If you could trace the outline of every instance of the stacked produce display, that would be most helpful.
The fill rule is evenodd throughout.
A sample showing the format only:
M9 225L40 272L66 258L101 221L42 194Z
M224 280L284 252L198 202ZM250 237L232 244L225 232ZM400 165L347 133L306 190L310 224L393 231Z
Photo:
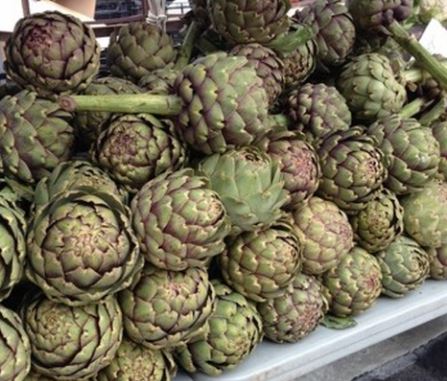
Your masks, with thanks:
M263 339L279 343L297 343L323 324L351 325L355 316L374 306L378 297L401 298L422 285L427 278L447 280L447 125L443 95L447 85L447 67L412 38L408 19L415 14L412 1L318 0L289 18L289 0L194 0L184 43L179 47L160 27L140 22L123 26L112 35L108 50L109 76L98 78L100 49L92 30L73 17L54 12L33 15L19 21L6 46L5 70L10 81L0 92L0 344L0 381L96 380L101 381L171 381L178 368L214 376L233 368L249 356ZM417 59L410 62L408 52Z

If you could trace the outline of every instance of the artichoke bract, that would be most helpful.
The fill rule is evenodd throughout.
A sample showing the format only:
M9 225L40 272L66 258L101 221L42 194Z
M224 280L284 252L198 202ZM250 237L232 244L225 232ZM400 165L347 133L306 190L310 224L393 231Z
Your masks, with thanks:
M170 174L164 174L147 183L136 195L132 201L132 221L134 230L139 242L142 253L148 261L158 268L175 271L185 270L189 267L205 267L210 258L224 252L225 244L223 240L230 230L230 224L223 204L217 193L209 188L208 181L205 177L195 176L190 168Z
M14 286L21 281L26 257L26 244L25 237L27 226L24 213L14 204L0 196L0 301L8 297Z
M367 251L370 253L375 253L386 249L403 231L403 208L395 194L384 188L381 192L377 193L373 199L367 203L366 208L351 218L351 222L354 232L356 242Z
M364 122L373 122L378 118L386 115L390 113L396 113L400 111L406 100L406 91L404 86L398 82L392 68L390 60L386 57L377 53L367 53L355 57L343 67L343 70L338 79L337 83L337 87L345 99L355 119Z
M36 210L30 224L27 239L27 253L28 259L26 273L28 279L39 286L50 299L74 306L100 302L102 298L115 293L129 286L143 265L143 259L140 254L137 240L130 226L130 210L114 195L88 189L88 191L80 190L67 191Z
M174 89L174 84L179 74L177 70L169 68L155 70L145 75L139 80L138 85L144 90L152 94L168 94L173 93Z
M317 45L314 39L310 39L305 43L301 45L296 49L288 54L285 54L281 56L284 66L285 87L289 87L303 83L315 70L317 61Z
M277 343L294 343L304 338L317 328L325 313L325 300L322 294L321 285L314 277L298 273L283 295L259 304L257 307L262 319L264 333L266 338Z
M315 84L307 83L301 87L292 91L289 95L287 101L287 111L292 121L291 129L301 131L306 135L307 139L318 144L320 140L335 132L349 130L351 123L351 114L345 100L336 88L322 84Z
M303 243L290 225L285 222L279 221L269 228L252 232L245 232L230 241L227 249L220 257L220 268L225 282L235 290L249 299L256 302L262 302L280 296L294 279L301 266Z
M283 207L287 210L296 210L303 206L308 200L318 189L321 174L321 170L318 157L312 146L304 140L300 134L292 131L283 131L285 132L271 133L267 137L264 149L280 168L284 178L284 189L289 192L290 197L288 201Z
M36 93L25 90L13 96L7 96L0 100L0 172L23 182L32 184L46 176L61 162L70 158L75 139L73 128L66 122L70 118L70 114L62 110L59 105L50 101L38 98Z
M331 135L324 140L318 150L322 172L322 177L320 181L319 192L324 198L334 202L342 209L348 213L355 213L365 208L368 202L374 198L376 192L380 190L383 183L387 176L384 155L380 149L376 148L376 143L372 137L366 135L366 131L361 127L352 127L347 131L338 132Z
M233 48L229 54L246 57L249 63L249 64L253 66L257 74L263 81L263 86L267 93L270 105L273 105L283 90L284 78L284 64L277 54L272 50L259 44L253 43L254 44L238 45Z
M208 3L208 8L213 28L227 40L230 44L246 44L256 42L262 44L269 43L279 36L285 34L289 28L289 19L287 15L290 5L288 0L248 0L242 2L238 0L210 0Z
M439 171L447 182L447 122L439 122L431 126L432 131L435 138L440 144L440 149L441 157L439 167Z
M246 58L238 56L228 56L224 53L216 53L198 59L191 64L185 67L175 82L175 88L177 95L183 100L183 105L177 121L177 128L181 136L192 148L205 154L220 153L225 151L229 148L249 145L261 139L270 129L267 118L268 106L268 97L263 85L262 79L258 77L255 70L248 62Z
M220 196L233 226L232 233L237 233L243 231L251 231L272 225L281 215L280 209L287 201L287 194L283 188L284 181L280 170L268 155L253 147L244 147L236 150L230 150L222 154L215 154L204 159L198 164L198 172L203 174L209 178L211 188L217 192Z
M72 307L50 301L42 295L38 294L30 297L22 307L20 312L24 323L24 328L30 339L32 352L33 368L36 372L48 377L60 380L83 380L96 375L98 371L107 366L115 356L121 342L123 333L122 316L118 303L113 297L109 297L100 304L95 304L79 307Z
M238 365L252 352L262 339L263 335L261 318L254 305L244 297L218 281L213 281L213 285L216 291L216 311L211 315L207 324L208 328L206 332L196 338L186 345L176 348L174 353L178 364L191 373L199 371L211 376L215 376L234 368Z
M128 79L136 83L145 75L154 70L173 66L177 55L171 37L157 26L144 22L132 22L123 26L111 35L108 50L108 61L111 73L115 76Z
M157 349L172 348L186 342L202 331L209 317L214 311L215 290L209 281L206 270L199 268L190 268L182 272L176 272L161 270L147 264L141 274L140 279L129 288L119 293L119 301L124 318L124 328L128 337L133 341L151 349Z
M115 114L111 112L77 112L74 116L74 123L76 127L76 132L81 143L87 149L94 143L102 131L107 128L112 118ZM81 94L92 95L130 94L137 94L143 92L140 88L131 82L124 79L113 77L106 77L96 79L85 88Z
M439 248L435 249L428 249L428 253L430 262L430 277L437 280L447 280L447 245L444 245Z
M29 339L23 327L22 321L18 315L12 311L0 305L0 380L5 381L23 381L30 370L31 364L31 348Z
M404 208L404 225L406 233L422 246L427 247L438 248L447 244L447 214L445 213L447 206L447 183L438 181L432 181L425 186L420 192L412 194L402 199L401 202Z
M420 191L438 172L440 160L440 147L430 128L424 127L415 119L407 119L397 114L393 114L380 119L369 127L367 132L376 139L378 145L385 156L385 163L389 174L385 182L386 186L395 193L399 195L403 195Z
M25 17L18 21L11 36L7 42L5 51L6 55L5 70L8 76L21 86L37 92L41 97L46 97L80 91L88 85L99 71L100 61L100 47L96 40L94 31L80 20L70 15L54 11L52 12L38 13Z
M383 290L383 294L393 298L400 298L422 285L423 281L428 277L430 270L429 256L426 251L413 240L404 236L400 236L384 251L379 253L377 257L381 267L383 276L382 280Z
M352 17L343 1L337 0L317 0L310 6L305 7L303 10L297 12L294 17L300 22L311 26L316 36L316 40L318 47L318 60L324 67L337 66L343 64L353 49L356 37L356 32L353 17Z
M377 259L360 247L354 247L348 254L344 256L338 265L324 274L323 281L324 285L329 291L331 295L330 312L336 316L341 317L355 316L370 308L380 295L382 290L382 277L381 268Z
M178 170L184 163L186 159L186 153L181 141L176 136L172 122L168 120L160 120L149 114L138 114L121 116L113 120L105 131L101 133L91 151L92 161L108 172L113 179L132 193L136 192L148 181L166 171Z
M176 371L176 367L170 354L156 350L152 350L141 346L125 338L124 338L121 343L112 362L105 368L99 372L95 379L97 381L171 381L171 376L175 375Z
M333 203L313 196L305 207L293 213L294 225L304 236L303 265L303 272L310 275L319 275L336 266L340 262L341 258L349 252L354 245L352 228L349 222L346 214Z

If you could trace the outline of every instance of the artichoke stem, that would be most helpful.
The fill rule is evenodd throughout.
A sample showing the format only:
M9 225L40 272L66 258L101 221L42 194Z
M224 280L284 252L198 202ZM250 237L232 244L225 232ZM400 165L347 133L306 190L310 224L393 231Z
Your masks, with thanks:
M430 52L422 46L416 38L408 33L405 28L400 25L397 21L393 21L388 27L388 29L391 33L392 37L406 50L412 55L425 70L429 72L442 88L447 89L447 70L441 62L430 54Z
M434 105L430 110L423 114L419 120L420 123L425 126L429 126L440 119L441 116L446 112L447 108L447 99L444 97Z
M403 80L405 84L412 83L412 84L420 82L423 78L424 77L423 72L421 69L417 68L411 68L411 69L404 71L400 72L400 76Z
M424 109L427 103L426 99L422 98L417 98L403 107L399 114L404 118L410 118L414 116L420 112Z
M64 110L72 112L77 111L96 111L120 113L147 113L161 115L177 115L181 112L182 104L181 100L178 96L166 95L140 94L122 94L118 95L103 95L99 96L93 95L85 95L65 96L59 97L59 104Z
M190 61L195 42L198 36L201 31L201 29L199 25L196 21L192 21L188 28L182 45L179 51L178 57L175 65L174 69L178 70L182 70Z
M314 33L309 26L300 26L295 28L297 29L285 35L278 37L271 42L265 45L279 53L286 55L291 53L298 49L301 46L305 44L314 37Z

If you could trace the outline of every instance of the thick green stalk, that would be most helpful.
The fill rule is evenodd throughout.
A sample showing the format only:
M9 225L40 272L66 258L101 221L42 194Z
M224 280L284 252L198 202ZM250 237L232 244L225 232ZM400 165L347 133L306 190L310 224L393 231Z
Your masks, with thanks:
M174 69L178 70L182 70L189 63L197 36L201 33L201 28L196 21L192 21L188 28L182 45L179 51L178 57Z
M182 107L182 102L180 98L176 96L170 95L136 94L121 94L119 95L103 95L99 96L93 95L83 95L63 96L59 99L59 103L62 108L67 111L100 111L122 113L148 113L162 115L178 115Z
M427 100L423 98L417 98L403 107L401 111L398 113L404 118L411 118L422 111L425 107L427 104Z
M295 30L285 35L279 37L274 40L266 45L268 47L282 54L289 54L295 51L299 46L303 45L313 38L314 34L311 28L307 26L301 25L295 25L294 28Z
M420 123L425 126L429 126L440 119L442 115L446 113L447 109L447 99L443 97L440 101L433 106L430 110L423 114L419 120Z

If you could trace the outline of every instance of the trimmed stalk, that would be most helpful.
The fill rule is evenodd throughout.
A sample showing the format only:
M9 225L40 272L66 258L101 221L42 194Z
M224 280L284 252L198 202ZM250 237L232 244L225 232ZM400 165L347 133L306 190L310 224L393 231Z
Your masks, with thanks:
M177 61L174 67L175 70L180 70L184 68L190 61L195 42L202 29L196 21L192 21L188 28L184 39L178 55Z
M398 113L404 118L411 118L422 111L427 105L427 100L423 98L417 98L403 107L401 111Z

